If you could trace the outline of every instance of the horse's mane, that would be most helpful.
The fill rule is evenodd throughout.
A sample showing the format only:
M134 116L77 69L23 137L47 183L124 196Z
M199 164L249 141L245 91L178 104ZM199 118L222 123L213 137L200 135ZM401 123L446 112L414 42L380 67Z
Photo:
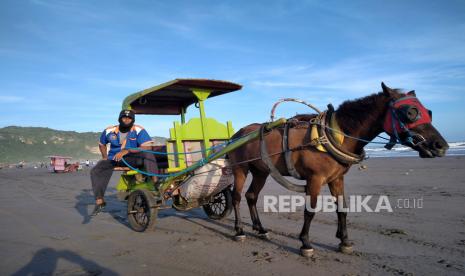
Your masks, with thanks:
M339 124L343 129L343 131L348 131L356 129L370 116L376 116L376 112L372 112L375 110L380 110L385 103L385 101L380 101L380 97L387 101L387 99L383 92L378 92L367 96L351 100L347 100L339 105L336 111ZM301 121L309 121L317 115L314 114L298 114L292 118ZM391 89L399 94L403 94L402 90L398 89Z
M364 97L352 100L347 100L340 104L337 110L336 110L339 123L344 129L344 131L353 130L360 126L369 116L379 116L379 114L376 114L375 110L381 110L386 103L387 99L383 92L379 92ZM400 94L404 93L399 89L392 89L395 93ZM381 97L383 100L379 101Z
M373 114L372 110L379 108L379 98L384 97L382 92L376 93L360 98L352 100L347 100L340 104L336 111L338 120L340 125L344 127L345 130L351 130L355 129L363 123L367 118L367 116L371 116Z
M382 92L376 93L360 98L352 100L347 100L340 104L337 110L337 117L339 124L344 127L344 131L354 129L358 126L372 113L371 110L377 107L378 98L383 96ZM317 115L314 114L299 114L291 118L298 121L302 121L307 122Z

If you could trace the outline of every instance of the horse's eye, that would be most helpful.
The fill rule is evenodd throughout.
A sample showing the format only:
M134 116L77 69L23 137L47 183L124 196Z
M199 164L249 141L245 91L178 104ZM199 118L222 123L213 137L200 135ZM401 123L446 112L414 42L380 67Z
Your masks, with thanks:
M412 123L418 120L419 118L419 111L417 107L408 105L406 105L399 107L397 110L397 114L400 120L405 123Z
M407 111L406 116L409 121L412 122L416 121L418 118L419 112L417 108L415 107L411 107L407 109Z
M432 121L432 111L430 110L428 110L428 113Z

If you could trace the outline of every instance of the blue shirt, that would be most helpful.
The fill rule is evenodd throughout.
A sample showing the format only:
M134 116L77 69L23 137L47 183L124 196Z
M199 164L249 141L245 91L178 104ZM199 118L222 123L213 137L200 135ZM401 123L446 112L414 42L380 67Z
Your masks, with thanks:
M152 141L151 137L143 127L136 125L133 126L129 132L127 132L127 136L125 141L120 141L120 136L119 129L118 125L114 126L111 126L105 129L102 133L100 137L100 144L103 145L110 143L110 150L108 154L108 160L112 160L115 155L123 149L128 148L136 148L147 144Z

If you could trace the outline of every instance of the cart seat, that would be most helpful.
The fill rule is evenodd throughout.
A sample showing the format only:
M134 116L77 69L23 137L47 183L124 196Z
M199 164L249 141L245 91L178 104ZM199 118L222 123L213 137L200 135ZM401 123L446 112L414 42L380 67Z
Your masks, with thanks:
M114 169L112 170L117 171L130 171L131 169L127 167L114 167Z
M131 169L132 168L124 167L114 167L113 171L119 171L124 173L127 174L132 175L140 173L136 171ZM166 168L160 168L160 166L158 172L161 174L167 174L168 172Z
M167 169L168 167L168 156L166 155L155 154L155 158L159 169ZM155 146L152 146L152 151L166 153L167 151L166 145L159 145Z

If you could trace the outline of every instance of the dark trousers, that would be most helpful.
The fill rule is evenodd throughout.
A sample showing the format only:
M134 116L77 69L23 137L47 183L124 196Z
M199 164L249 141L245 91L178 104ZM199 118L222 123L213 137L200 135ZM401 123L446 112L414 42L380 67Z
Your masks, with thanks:
M95 198L103 198L107 187L115 167L128 167L121 161L117 162L113 160L101 160L92 168L90 173L91 177L92 186ZM130 165L137 168L141 168L150 173L154 174L158 173L158 168L156 160L154 155L150 153L144 152L139 152L137 153L130 153L124 156L124 160Z

